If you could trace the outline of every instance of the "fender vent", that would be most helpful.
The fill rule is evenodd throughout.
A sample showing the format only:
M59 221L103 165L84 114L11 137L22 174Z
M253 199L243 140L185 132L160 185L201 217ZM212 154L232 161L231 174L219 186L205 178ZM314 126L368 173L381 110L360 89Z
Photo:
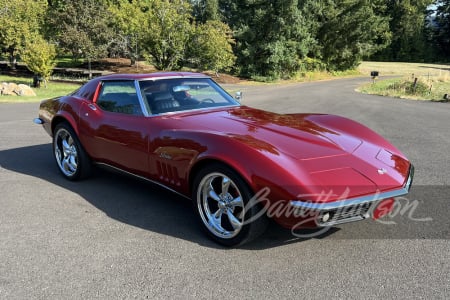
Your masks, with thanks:
M173 185L180 185L180 179L178 175L178 171L176 167L172 166L169 164L158 161L157 164L157 171L160 179L169 183Z

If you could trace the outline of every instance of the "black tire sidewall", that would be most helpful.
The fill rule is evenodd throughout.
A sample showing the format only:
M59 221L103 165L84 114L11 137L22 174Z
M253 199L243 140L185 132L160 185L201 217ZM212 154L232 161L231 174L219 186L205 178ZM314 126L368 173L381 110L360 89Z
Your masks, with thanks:
M76 134L70 125L65 122L63 122L55 126L53 138L52 148L54 158L57 165L58 169L63 176L69 180L73 181L81 179L87 177L90 170L90 160L83 148ZM68 132L73 140L77 151L78 163L76 172L70 176L65 174L60 168L58 160L56 156L55 149L56 138L58 133L62 129Z
M225 165L219 163L215 163L203 168L196 176L193 184L192 195L192 200L195 211L202 228L212 240L220 244L228 247L239 246L257 237L264 231L266 222L266 214L256 220L247 224L243 225L239 233L234 237L227 239L219 237L214 234L207 228L202 219L199 209L197 196L199 185L203 178L209 174L217 172L227 176L235 183L243 198L244 206L246 206L254 194L248 185L236 171ZM249 219L258 213L259 209L254 204L245 212L244 221ZM264 229L260 227L264 225Z

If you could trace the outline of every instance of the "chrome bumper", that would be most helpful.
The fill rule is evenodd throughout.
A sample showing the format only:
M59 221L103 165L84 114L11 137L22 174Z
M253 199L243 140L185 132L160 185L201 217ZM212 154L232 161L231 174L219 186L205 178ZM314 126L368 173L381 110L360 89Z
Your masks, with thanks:
M44 124L44 121L40 118L37 118L33 119L33 122L36 124L40 125Z
M290 205L296 210L296 215L300 216L305 215L309 215L313 212L316 212L318 216L316 222L318 226L331 226L339 224L362 220L368 218L379 203L383 200L397 197L405 195L409 192L414 176L414 166L411 164L408 178L404 186L398 189L386 192L380 192L370 195L326 203L308 202L297 200L290 201ZM328 221L321 221L323 216L328 213L330 217Z

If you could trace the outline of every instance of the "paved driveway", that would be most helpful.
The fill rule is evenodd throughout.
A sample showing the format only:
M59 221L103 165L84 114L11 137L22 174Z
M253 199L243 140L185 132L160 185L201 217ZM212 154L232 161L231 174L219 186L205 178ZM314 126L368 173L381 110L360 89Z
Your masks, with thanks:
M386 220L394 224L366 221L339 226L321 236L303 240L273 224L264 236L240 249L224 249L209 241L202 233L188 202L151 184L98 169L92 179L76 183L66 181L58 173L51 154L50 139L41 128L30 121L37 115L38 104L0 104L0 299L127 298L292 298L324 298L328 297L351 298L450 298L450 195L450 104L417 102L356 94L354 88L367 78L277 86L244 87L244 104L278 112L319 112L343 115L362 122L383 135L405 153L416 166L414 188L396 215Z

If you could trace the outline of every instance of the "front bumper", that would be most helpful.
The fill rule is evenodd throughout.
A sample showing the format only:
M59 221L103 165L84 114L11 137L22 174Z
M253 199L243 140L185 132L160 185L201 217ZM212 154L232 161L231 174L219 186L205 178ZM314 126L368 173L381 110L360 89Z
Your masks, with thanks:
M414 177L414 168L411 163L408 177L403 187L391 191L383 192L377 192L373 194L365 196L325 203L312 202L308 202L297 200L290 201L290 206L293 207L297 216L307 215L311 215L312 211L316 216L316 225L320 227L325 227L345 223L363 220L372 216L374 211L383 200L390 199L397 197L406 195L409 191Z
M42 125L44 124L44 121L40 118L37 118L33 119L33 121L35 124Z

